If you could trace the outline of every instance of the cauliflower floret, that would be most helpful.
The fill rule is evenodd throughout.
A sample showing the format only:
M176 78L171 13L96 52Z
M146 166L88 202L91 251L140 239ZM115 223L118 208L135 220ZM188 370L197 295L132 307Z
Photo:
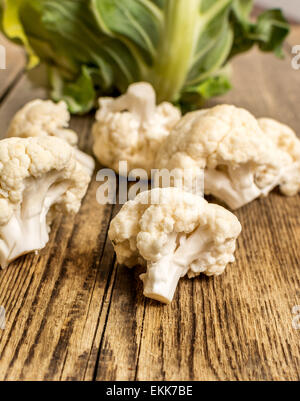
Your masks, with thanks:
M154 159L158 149L162 143L169 134L174 125L178 122L181 116L180 111L169 103L165 102L156 107L156 96L154 90L150 84L146 83L138 83L130 86L126 94L116 99L110 98L99 98L99 105L100 107L96 115L96 122L93 127L94 146L93 150L100 163L115 170L117 173L123 174L119 170L119 161L127 161L129 170L137 168L143 168L149 173L153 166Z
M178 188L157 188L150 191L141 192L133 201L127 202L118 214L112 221L108 233L116 252L118 263L132 267L138 263L147 265L147 272L141 276L144 286L144 296L166 303L171 303L179 279L187 274L190 278L203 273L209 276L222 274L227 264L234 261L234 254L236 240L241 231L241 226L237 218L229 211L218 205L210 204L203 198L184 191Z
M23 108L18 111L12 120L7 133L7 137L22 137L20 138L37 137L54 136L62 139L69 143L70 145L75 147L76 158L89 172L92 176L95 167L95 163L93 158L77 148L78 138L76 133L72 130L68 129L70 118L70 113L68 112L67 105L64 101L61 101L57 104L50 100L44 100L36 99L26 104Z
M77 213L90 181L90 175L75 158L75 150L66 142L58 138L47 136L49 137L19 138L8 138L0 141L0 264L3 269L15 259L24 254L44 248L49 239L50 224L56 213L61 210L67 212Z
M66 103L63 100L56 104L50 100L35 99L27 104L17 112L10 124L7 135L9 137L23 137L23 138L39 136L55 136L65 140L71 145L73 146L77 144L78 140L76 133L68 128L70 119L70 115L67 109Z
M290 166L285 172L281 180L280 189L283 194L287 196L294 196L299 192L300 188L300 142L295 133L291 128L286 125L269 118L262 118L258 119L259 125L266 135L270 137L273 142L281 149L292 157L293 162Z
M177 167L182 169L189 168L199 173L204 170L205 182L204 189L206 194L211 194L222 200L232 209L236 209L261 196L266 196L277 184L285 194L288 187L292 186L295 179L289 172L294 163L293 156L288 147L281 146L271 135L267 135L261 128L258 122L248 111L229 105L220 105L211 109L198 111L187 114L173 129L167 141L161 147L157 155L155 163L158 169L166 168L170 170Z

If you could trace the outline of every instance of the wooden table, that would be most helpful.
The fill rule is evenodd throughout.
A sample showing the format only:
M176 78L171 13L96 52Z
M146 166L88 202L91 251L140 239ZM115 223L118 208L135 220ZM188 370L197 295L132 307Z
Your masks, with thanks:
M293 328L293 307L300 304L300 197L286 198L275 191L268 198L255 201L237 212L244 229L237 243L236 262L219 278L200 277L193 280L181 279L173 304L164 306L143 297L139 277L140 269L130 270L116 264L112 246L107 237L108 225L117 208L96 204L96 191L99 185L94 178L79 214L73 218L64 216L55 219L49 244L39 255L31 254L21 258L0 273L0 304L6 308L6 329L0 332L0 380L7 380L271 380L298 380L300 376L300 331ZM285 47L286 57L284 61L253 51L235 60L233 64L234 89L228 95L209 103L227 102L247 108L258 117L269 116L289 124L300 133L300 72L291 68L291 45L300 44L300 27L295 27ZM24 72L24 57L19 48L5 43L8 54L8 69L0 72L0 107L1 135L4 136L11 116L28 100L46 96L45 91L29 81ZM79 132L81 148L90 153L92 143L90 132L93 116L74 117L71 125ZM39 74L33 73L36 82Z

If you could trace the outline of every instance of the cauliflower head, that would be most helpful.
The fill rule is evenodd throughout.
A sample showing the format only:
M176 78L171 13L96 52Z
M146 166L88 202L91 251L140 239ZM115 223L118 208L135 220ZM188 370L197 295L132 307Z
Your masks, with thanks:
M127 161L129 170L139 168L143 168L149 173L153 166L155 156L160 146L169 134L174 125L178 122L181 116L180 111L170 103L164 102L156 107L156 96L154 90L150 84L146 83L137 83L130 86L126 94L116 98L99 98L99 109L96 115L96 122L93 127L94 147L93 146L94 153L102 165L106 166L114 170L118 173L123 174L119 170L119 161Z
M0 264L3 269L15 259L24 254L41 249L45 246L49 239L50 224L58 211L77 213L90 181L90 175L75 158L75 150L66 142L58 138L48 136L44 137L22 138L8 138L0 141Z
M210 204L203 198L184 191L178 188L157 188L150 191L142 192L133 200L126 203L111 223L108 234L114 246L118 262L129 267L139 264L147 265L147 272L141 276L144 286L144 296L166 303L171 303L179 279L187 274L190 278L203 273L209 276L222 274L227 264L235 260L233 255L235 250L236 240L241 231L241 226L237 218L229 211L218 205Z
M57 104L50 100L34 99L36 100L31 101L18 111L12 120L9 127L7 134L8 137L24 137L22 138L40 136L55 136L65 140L71 145L73 146L77 144L78 140L77 134L68 128L70 119L70 115L65 102L61 101Z
M93 158L77 148L78 138L77 134L69 128L70 114L67 108L67 104L63 101L61 101L57 104L50 100L46 100L36 99L26 104L23 108L18 111L11 121L7 134L8 137L22 137L20 138L53 136L64 140L75 147L76 158L89 172L92 176L95 167L95 163Z
M155 163L157 168L164 168L171 169L175 168L184 169L188 168L196 172L204 171L205 181L204 190L206 194L211 194L225 202L231 209L236 209L250 202L260 196L266 196L275 187L279 185L283 193L287 193L289 188L293 188L294 192L299 191L299 184L295 182L295 177L290 173L299 159L297 153L292 153L291 147L281 145L279 140L274 139L276 135L268 134L264 131L258 121L246 110L229 105L220 105L210 109L193 112L184 116L171 132L167 142L163 144L158 152ZM297 147L298 139L293 135L293 146Z

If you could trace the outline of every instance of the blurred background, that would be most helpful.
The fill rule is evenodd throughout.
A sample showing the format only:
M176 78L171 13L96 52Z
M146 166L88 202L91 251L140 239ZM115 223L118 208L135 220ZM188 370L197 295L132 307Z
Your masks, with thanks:
M296 22L300 23L300 0L256 0L256 3L257 7L262 8L271 8L278 7L282 9L287 17L292 20Z

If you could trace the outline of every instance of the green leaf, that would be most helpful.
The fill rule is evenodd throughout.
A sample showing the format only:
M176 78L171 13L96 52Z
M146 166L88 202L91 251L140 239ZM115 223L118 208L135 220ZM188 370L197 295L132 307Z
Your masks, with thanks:
M179 103L184 112L195 110L203 106L204 101L216 96L220 96L228 92L232 87L230 80L229 68L226 66L223 70L218 72L215 76L212 76L206 79L198 85L192 86L186 88L182 95Z
M24 45L27 51L29 58L28 68L32 68L36 66L39 62L39 60L31 46L29 42L20 20L20 13L24 0L3 0L2 22L1 26L8 38L15 39L19 39Z
M75 82L71 82L64 81L58 71L53 68L50 71L50 77L51 83L53 88L51 93L52 97L55 101L64 100L67 104L70 112L75 113L81 114L89 111L94 105L95 96L96 94L94 88L93 81L91 76L91 72L88 67L84 66L83 65L81 74Z
M221 54L216 55L215 51L215 47L220 38L220 32L226 23L232 0L205 1L199 0L176 0L176 2L166 1L164 16L164 29L161 36L158 53L159 55L154 66L150 71L148 80L152 83L158 94L159 101L170 100L176 100L180 97L186 86L202 80L202 75L207 66L204 66L205 62L209 65L210 70L214 71L220 68L218 64L224 54L221 48Z
M255 33L259 39L259 46L261 50L266 51L274 51L278 57L283 57L282 46L283 42L289 33L290 29L289 25L286 21L280 9L275 9L266 11L258 17L257 25Z
M103 32L110 36L118 38L126 44L130 43L138 48L142 56L149 65L157 58L157 47L159 40L161 25L163 18L162 10L149 0L127 0L123 1L117 0L91 0L92 8L99 24Z
M248 17L251 2L247 0L235 0L231 16L231 21L234 31L234 41L230 57L248 50L254 45L257 44L262 51L273 51L277 57L283 57L282 46L284 41L289 33L290 28L280 9L277 9L265 11L260 15L255 23L251 22Z
M81 113L92 108L97 96L124 92L131 83L139 81L148 81L153 85L157 93L158 101L173 101L192 109L202 104L203 100L228 90L230 86L228 74L224 74L225 67L233 56L246 51L256 44L262 51L272 51L278 56L282 55L282 44L289 31L289 27L280 10L270 10L261 14L255 23L250 18L253 5L253 0L51 0L1 0L5 5L0 14L1 22L0 27L8 37L23 43L28 52L31 66L40 60L52 69L53 95L55 99L66 99L72 112Z
M201 96L204 99L209 99L209 98L222 95L228 92L232 87L229 77L225 76L218 76L216 77L211 77L207 79L201 84L198 86L197 91Z
M253 0L235 0L233 4L233 8L234 12L236 15L238 20L243 24L248 25L249 23L249 19L253 6Z

